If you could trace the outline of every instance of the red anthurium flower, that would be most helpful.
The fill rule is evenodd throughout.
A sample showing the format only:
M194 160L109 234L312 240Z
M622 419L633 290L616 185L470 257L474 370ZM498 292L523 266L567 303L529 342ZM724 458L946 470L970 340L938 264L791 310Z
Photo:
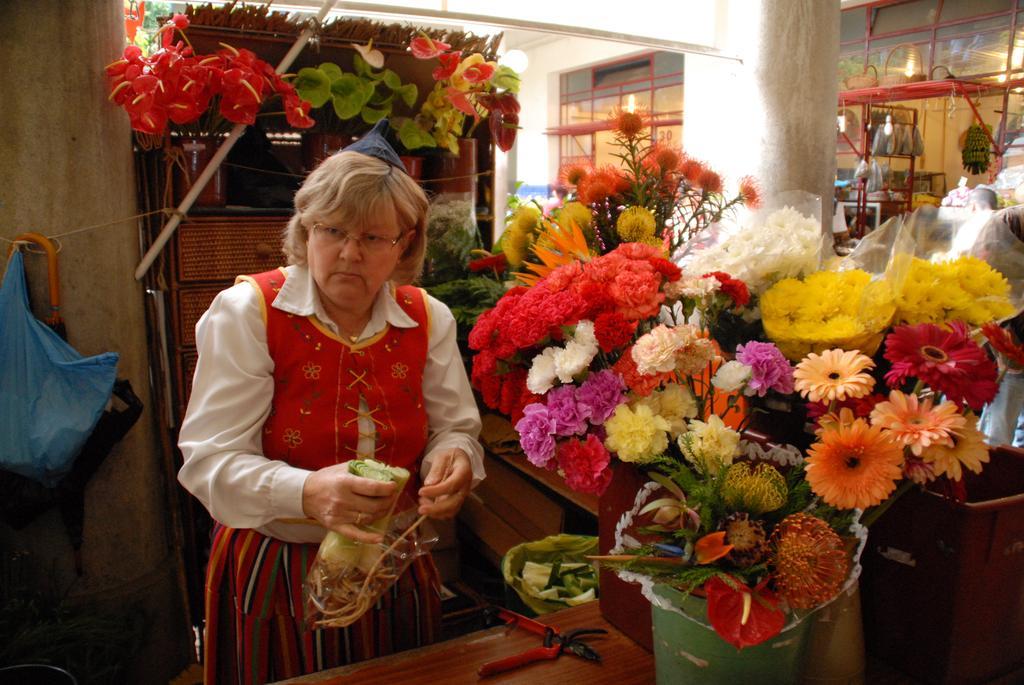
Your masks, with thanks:
M765 587L767 580L752 589L735 579L736 588L732 587L720 577L714 577L704 585L707 601L708 619L715 631L725 640L739 649L759 644L780 633L785 623L785 614L778 606L777 596Z
M410 48L414 56L419 59L431 59L449 50L451 46L441 41L433 40L426 35L422 35L413 39L410 44Z
M477 113L467 94L454 87L447 87L446 92L450 101L455 108L467 115L476 117Z
M459 53L446 53L438 56L441 65L433 70L432 75L435 81L440 81L453 75L459 65L461 57Z
M310 128L316 123L309 115L311 103L300 98L293 94L285 97L283 102L285 115L287 120L290 125L296 128Z
M503 253L499 253L471 261L467 265L470 271L477 273L489 270L493 270L496 272L503 272L507 267L507 256Z
M259 103L246 104L235 101L230 101L226 97L222 97L219 109L220 115L233 123L239 123L247 125L255 124L256 116L261 108Z
M166 126L167 118L166 112L161 109L154 108L147 111L137 114L129 112L131 127L135 130L144 133L159 135L163 134Z

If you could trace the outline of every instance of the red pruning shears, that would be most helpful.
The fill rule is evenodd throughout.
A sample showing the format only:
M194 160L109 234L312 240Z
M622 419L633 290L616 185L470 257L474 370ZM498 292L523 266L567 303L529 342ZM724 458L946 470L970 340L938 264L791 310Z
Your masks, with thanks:
M526 617L504 609L496 608L492 612L512 629L519 627L543 637L543 646L533 648L517 655L486 663L479 668L478 676L486 677L520 667L527 664L542 660L553 660L567 651L589 661L601 662L601 656L591 647L579 638L584 635L595 635L608 633L603 629L577 629L562 635L556 627L545 625Z

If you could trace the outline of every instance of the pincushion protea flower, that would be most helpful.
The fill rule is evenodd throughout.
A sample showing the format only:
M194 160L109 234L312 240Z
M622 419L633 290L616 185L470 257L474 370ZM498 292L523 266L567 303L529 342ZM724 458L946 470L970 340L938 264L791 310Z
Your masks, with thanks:
M727 558L742 568L751 566L762 561L769 551L768 539L763 523L759 521L750 519L749 515L744 512L737 512L727 517L724 522L724 528L726 533L725 542L733 546Z
M774 529L771 540L774 550L773 564L776 570L776 579L781 597L793 608L804 609L813 608L833 598L838 592L847 575L849 568L848 556L842 540L826 522L814 516L798 513L787 517Z

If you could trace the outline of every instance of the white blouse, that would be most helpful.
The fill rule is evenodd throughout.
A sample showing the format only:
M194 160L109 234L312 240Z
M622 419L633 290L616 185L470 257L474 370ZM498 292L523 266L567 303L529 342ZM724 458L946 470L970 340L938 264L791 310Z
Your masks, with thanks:
M285 541L316 542L325 534L321 526L298 523L305 518L302 505L303 484L311 472L263 457L261 431L272 405L274 363L268 352L260 295L251 283L241 282L219 293L195 327L199 356L187 411L179 433L179 446L185 459L177 477L183 486L200 500L216 520L231 528L251 528ZM428 295L430 326L427 358L423 376L423 397L429 425L428 441L421 464L421 475L425 477L435 456L458 447L470 456L474 486L485 477L482 448L477 440L481 426L479 414L456 344L456 323L447 305ZM288 266L286 279L272 307L301 316L315 315L322 324L337 334L338 330L322 308L310 271L304 266ZM372 337L388 326L413 327L418 325L397 303L386 285L376 297L369 321L358 340ZM374 454L373 422L362 418L358 454Z

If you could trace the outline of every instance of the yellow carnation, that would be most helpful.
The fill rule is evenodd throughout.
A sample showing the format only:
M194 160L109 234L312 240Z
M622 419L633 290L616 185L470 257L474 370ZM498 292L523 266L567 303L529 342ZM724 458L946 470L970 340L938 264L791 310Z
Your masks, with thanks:
M678 443L685 457L706 472L716 474L722 467L730 465L738 451L740 434L726 425L718 415L711 415L707 422L694 420L689 423L690 431L678 438Z
M606 421L604 425L607 432L606 447L615 453L622 461L642 463L650 461L664 452L668 445L667 432L670 428L669 422L662 417L653 413L649 405L638 404L634 409L624 404L617 407L613 416Z

